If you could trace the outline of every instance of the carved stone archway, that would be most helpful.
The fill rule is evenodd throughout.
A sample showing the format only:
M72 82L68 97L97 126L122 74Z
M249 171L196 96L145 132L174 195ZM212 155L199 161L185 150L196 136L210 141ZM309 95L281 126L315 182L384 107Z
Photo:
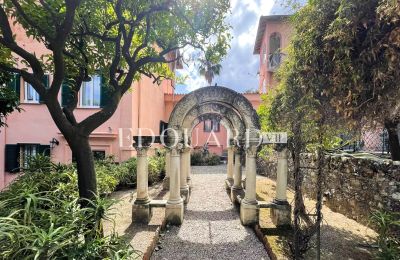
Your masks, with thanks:
M170 132L175 133L168 136L169 144L171 144L168 157L170 161L168 177L169 181L170 195L166 207L166 217L168 222L172 224L181 224L183 220L183 205L189 201L190 193L187 181L190 176L190 138L193 127L199 123L202 117L209 115L215 115L219 116L230 132L235 133L228 149L228 168L226 186L230 191L232 201L237 204L240 204L240 219L244 225L249 225L257 223L258 219L258 203L256 197L256 157L259 141L259 134L260 126L258 116L251 103L242 95L230 89L223 87L213 86L199 89L190 93L181 99L176 105L170 117L168 125ZM246 189L243 189L240 159L242 153L246 153Z

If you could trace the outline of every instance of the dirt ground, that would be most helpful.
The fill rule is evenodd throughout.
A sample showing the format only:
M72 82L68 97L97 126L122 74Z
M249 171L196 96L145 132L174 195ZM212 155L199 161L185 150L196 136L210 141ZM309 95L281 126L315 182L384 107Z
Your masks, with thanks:
M321 259L328 260L356 259L365 260L373 258L373 249L372 244L377 235L375 231L339 213L335 213L327 207L323 206L322 212L323 216L323 225L321 229ZM257 194L260 201L264 201L271 202L275 196L276 183L270 179L258 176L257 185ZM283 236L277 236L275 240L274 250L281 252L282 257L278 259L286 259L289 253L288 239ZM260 228L271 227L271 223L269 209L262 209L260 215ZM305 197L305 204L308 212L313 212L315 208L315 201ZM316 250L313 248L308 251L305 259L316 259ZM294 208L294 192L289 189L288 196L288 201ZM315 244L315 240L310 242Z

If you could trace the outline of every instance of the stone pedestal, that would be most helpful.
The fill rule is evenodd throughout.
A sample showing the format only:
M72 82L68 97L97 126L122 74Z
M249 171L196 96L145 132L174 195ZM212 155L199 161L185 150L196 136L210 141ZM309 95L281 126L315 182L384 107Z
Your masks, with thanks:
M291 224L291 208L290 204L287 203L283 204L279 204L279 202L275 202L279 207L270 209L270 214L273 224L278 227L286 226L290 226Z
M169 223L171 225L180 225L183 223L184 213L184 209L183 202L179 204L171 204L168 202L167 201L165 215L168 224Z
M190 148L184 147L181 151L180 171L180 192L181 196L183 199L185 204L189 203L190 194L189 190L189 186L187 182L188 172L188 164L190 164L190 162L186 161L190 158L186 155L190 153Z
M132 207L132 221L138 223L145 223L145 224L149 223L152 216L152 211L150 205L150 203L138 204L135 202Z
M177 146L172 148L171 151L170 179L170 188L169 197L166 206L166 219L167 223L174 225L178 225L182 224L183 220L183 212L184 206L183 201L180 195L180 153L181 147Z
M259 218L259 208L257 204L247 204L244 200L241 202L240 209L240 219L242 224L248 226L258 224Z

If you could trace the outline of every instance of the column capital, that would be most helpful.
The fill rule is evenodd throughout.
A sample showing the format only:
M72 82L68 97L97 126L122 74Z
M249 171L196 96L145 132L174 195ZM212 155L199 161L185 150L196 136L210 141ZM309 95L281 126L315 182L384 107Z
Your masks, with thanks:
M283 149L277 151L278 153L278 159L285 159L287 160L289 156L288 150L285 146Z
M169 148L170 152L171 152L171 156L180 156L180 152L181 153L183 148L183 144L179 143L177 145Z
M255 157L257 156L258 148L257 146L251 146L247 148L246 151L246 155L249 157Z
M148 149L152 146L151 145L145 146L141 145L143 146L138 146L134 144L133 146L137 152L137 155L140 156L146 156L147 154Z

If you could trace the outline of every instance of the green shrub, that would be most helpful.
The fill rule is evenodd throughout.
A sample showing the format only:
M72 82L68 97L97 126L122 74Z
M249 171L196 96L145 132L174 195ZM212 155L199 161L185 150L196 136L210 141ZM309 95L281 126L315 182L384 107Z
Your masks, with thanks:
M108 218L107 213L115 202L105 198L98 197L93 201L88 201L90 207L82 208L78 202L76 173L74 167L65 167L65 172L60 172L60 166L55 165L50 171L27 172L0 194L0 259L130 259L135 251L126 243L114 234L105 237L101 237L101 221ZM108 183L108 177L102 176L106 174L100 173L99 178L102 183ZM105 165L99 166L104 171ZM113 188L108 186L104 190ZM93 239L84 239L89 236Z
M90 207L82 209L78 201L77 174L75 165L64 165L52 163L48 157L40 155L28 159L28 165L23 174L8 187L6 191L0 192L0 259L131 259L135 254L133 248L115 234L105 237L101 236L101 221L108 218L107 213L115 202L100 196L93 201L88 201ZM97 177L98 192L100 195L110 193L116 189L117 185L136 185L137 162L136 157L118 165L111 156L95 162L95 169ZM159 181L165 171L165 151L157 150L155 156L148 157L149 169L149 184ZM89 236L93 239L84 239Z
M196 151L191 154L191 165L198 166L213 166L221 164L220 156L219 156L216 154L205 154L199 151Z
M400 227L400 213L391 213L379 211L375 211L371 216L371 221L374 226L377 227L378 231L377 243L379 248L377 255L377 259L387 260L391 260L400 259L400 242L399 238L395 233L399 231Z
M165 152L162 150L156 150L155 155L148 158L149 182L149 184L152 184L162 179L164 174L165 174Z
M220 165L221 163L220 156L219 156L215 154L211 154L207 156L206 156L205 160L205 164L209 166L211 166Z

